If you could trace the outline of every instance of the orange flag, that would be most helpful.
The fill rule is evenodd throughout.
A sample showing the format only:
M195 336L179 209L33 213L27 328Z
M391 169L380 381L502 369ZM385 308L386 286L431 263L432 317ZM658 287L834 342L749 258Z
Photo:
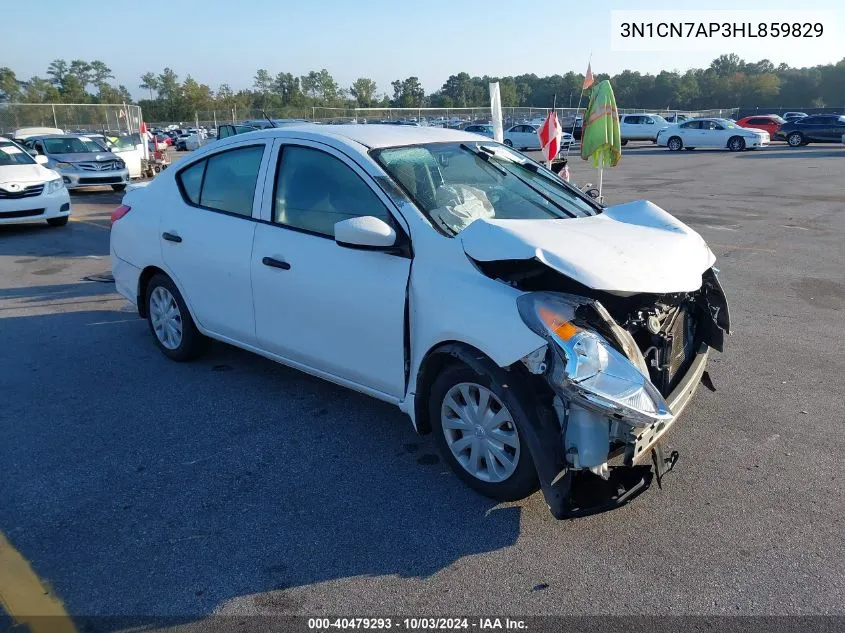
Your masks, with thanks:
M590 63L589 62L585 77L582 87L582 90L585 90L591 86L594 82L594 77L592 72Z

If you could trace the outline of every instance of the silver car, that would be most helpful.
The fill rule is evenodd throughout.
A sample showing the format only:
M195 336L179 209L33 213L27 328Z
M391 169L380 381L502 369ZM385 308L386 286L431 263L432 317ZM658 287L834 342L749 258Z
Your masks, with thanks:
M66 186L70 190L92 186L110 186L116 191L123 191L131 180L125 162L91 138L86 136L64 135L47 135L27 139L27 146L48 158L47 167L60 173Z

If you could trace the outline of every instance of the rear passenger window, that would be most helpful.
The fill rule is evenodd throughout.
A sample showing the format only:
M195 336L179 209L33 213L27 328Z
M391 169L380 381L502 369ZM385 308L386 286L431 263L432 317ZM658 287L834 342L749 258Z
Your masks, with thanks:
M191 203L195 204L199 204L200 192L206 161L202 161L189 167L180 173L178 177L180 183L185 194Z
M264 149L264 145L227 150L213 155L181 171L177 177L187 202L206 208L251 217L255 192Z

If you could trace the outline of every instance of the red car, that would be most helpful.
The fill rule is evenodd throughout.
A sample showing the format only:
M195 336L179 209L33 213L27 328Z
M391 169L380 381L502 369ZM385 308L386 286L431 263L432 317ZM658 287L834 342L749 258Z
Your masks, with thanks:
M752 128L764 130L769 133L771 139L773 140L779 136L779 131L782 124L786 122L784 119L777 115L755 115L743 118L736 122L738 126L746 128Z

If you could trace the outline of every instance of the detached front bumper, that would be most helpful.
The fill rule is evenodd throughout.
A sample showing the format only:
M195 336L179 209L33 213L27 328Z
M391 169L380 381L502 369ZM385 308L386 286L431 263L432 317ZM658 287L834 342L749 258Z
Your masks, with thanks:
M129 170L125 168L120 170L96 171L74 170L58 170L63 179L67 188L72 190L83 187L98 186L126 185L130 183Z

